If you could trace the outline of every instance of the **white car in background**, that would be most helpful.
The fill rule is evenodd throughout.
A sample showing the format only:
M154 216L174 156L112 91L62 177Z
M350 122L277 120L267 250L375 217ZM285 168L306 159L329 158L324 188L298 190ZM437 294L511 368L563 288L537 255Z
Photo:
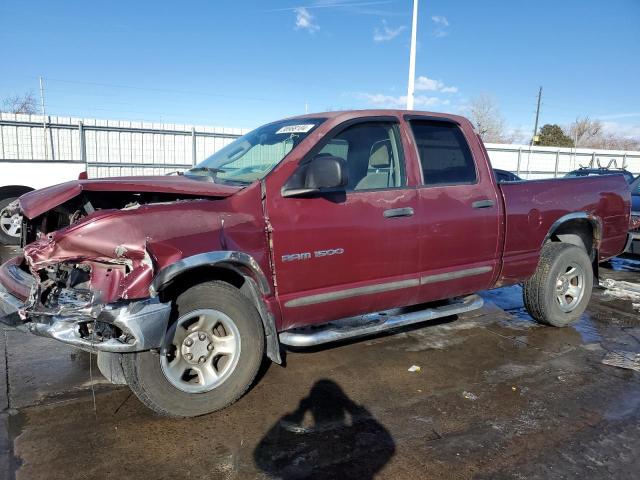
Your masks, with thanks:
M79 178L86 170L86 164L79 162L45 161L12 161L0 160L0 244L9 245L15 245L20 243L22 218L19 214L9 215L7 206L22 195L30 191Z

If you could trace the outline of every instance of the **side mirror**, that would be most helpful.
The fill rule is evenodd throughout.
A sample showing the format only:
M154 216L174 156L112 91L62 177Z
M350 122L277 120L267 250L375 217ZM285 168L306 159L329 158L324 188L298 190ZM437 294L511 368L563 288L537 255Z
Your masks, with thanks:
M327 193L340 191L344 191L344 187L348 184L348 178L345 160L339 157L327 155L316 156L310 163L300 168L304 169L296 179L293 185L286 185L282 193L284 197L292 197L309 196L321 193Z

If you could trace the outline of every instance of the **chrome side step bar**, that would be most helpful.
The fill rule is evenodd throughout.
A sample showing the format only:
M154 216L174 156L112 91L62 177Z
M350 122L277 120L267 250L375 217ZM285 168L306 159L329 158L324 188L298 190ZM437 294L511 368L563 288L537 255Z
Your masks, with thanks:
M406 309L396 309L378 313L374 313L347 318L316 326L298 328L285 331L279 334L279 339L282 344L297 347L307 347L357 337L375 334L388 330L443 317L464 313L481 308L484 300L478 295L471 295L453 301L445 305L411 312Z

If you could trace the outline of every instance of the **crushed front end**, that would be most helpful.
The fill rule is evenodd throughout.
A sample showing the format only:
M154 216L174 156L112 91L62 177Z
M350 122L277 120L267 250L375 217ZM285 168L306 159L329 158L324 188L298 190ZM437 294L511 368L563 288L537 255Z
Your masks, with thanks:
M48 337L88 351L120 353L143 351L160 347L167 328L172 305L150 296L148 286L154 275L154 262L144 236L128 222L111 210L96 211L84 197L66 203L31 220L25 218L23 239L25 243L23 256L12 259L0 267L0 321L37 335Z
M0 315L5 323L41 336L52 338L84 350L120 353L143 351L160 347L169 318L171 309L170 303L162 303L156 298L102 302L100 292L92 290L92 280L104 284L117 268L88 262L67 262L48 266L36 271L36 277L25 271L29 263L19 257L8 262L0 268ZM27 288L29 292L25 299L21 295Z

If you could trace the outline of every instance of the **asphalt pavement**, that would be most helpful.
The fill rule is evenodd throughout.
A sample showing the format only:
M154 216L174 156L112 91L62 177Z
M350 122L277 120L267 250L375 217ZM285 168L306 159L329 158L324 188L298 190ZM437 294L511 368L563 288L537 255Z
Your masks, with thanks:
M591 305L576 325L561 329L536 325L523 309L520 287L509 287L482 293L487 303L479 311L379 336L306 351L287 352L287 368L265 364L260 379L244 398L226 410L194 419L162 419L146 409L126 387L111 385L98 373L94 357L55 342L5 328L0 339L0 478L34 479L141 478L157 479L348 478L434 479L443 478L539 479L558 478L638 478L640 459L640 371L603 364L603 359L640 353L640 300L615 287L621 282L640 283L640 260L617 259L601 269L602 278L613 280L609 289L595 289ZM4 260L18 251L2 248L0 254Z

